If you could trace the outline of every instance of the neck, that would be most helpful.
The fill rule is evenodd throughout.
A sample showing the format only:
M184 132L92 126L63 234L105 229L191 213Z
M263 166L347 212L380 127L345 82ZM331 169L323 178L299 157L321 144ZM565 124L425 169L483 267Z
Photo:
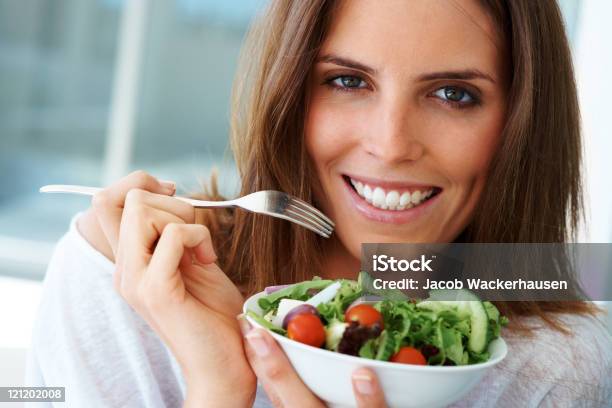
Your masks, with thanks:
M360 260L352 255L338 239L334 236L329 242L325 251L325 257L322 264L321 277L327 279L356 279L360 270Z

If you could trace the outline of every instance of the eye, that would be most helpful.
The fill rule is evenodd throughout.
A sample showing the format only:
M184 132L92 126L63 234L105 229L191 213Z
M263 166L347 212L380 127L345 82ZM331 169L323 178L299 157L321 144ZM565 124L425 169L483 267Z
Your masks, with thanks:
M361 78L357 76L347 75L340 75L342 76L331 77L327 82L331 86L337 89L341 90L350 91L362 89L367 87L367 83Z
M450 103L456 105L472 105L478 102L477 101L476 98L471 95L468 91L462 88L455 86L447 86L437 90L434 95L447 103Z

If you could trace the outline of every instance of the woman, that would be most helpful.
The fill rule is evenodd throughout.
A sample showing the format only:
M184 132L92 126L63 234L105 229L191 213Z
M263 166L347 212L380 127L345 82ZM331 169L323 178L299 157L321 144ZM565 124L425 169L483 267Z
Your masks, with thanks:
M322 406L321 402L304 386L273 339L261 330L252 329L239 315L244 296L267 285L300 281L318 275L329 278L356 277L361 242L563 242L572 239L580 215L579 120L570 54L559 11L554 1L323 1L274 1L251 31L236 81L232 121L232 144L242 180L241 195L269 188L284 191L313 202L336 222L335 235L328 241L290 223L244 212L194 211L190 206L169 197L175 187L142 172L133 173L94 197L92 208L76 221L59 245L46 277L46 290L36 331L30 371L40 384L63 384L72 405L178 406L250 406ZM456 406L528 406L603 405L609 400L612 359L609 336L594 318L592 305L578 302L502 302L497 305L514 324L503 334L511 348L507 358ZM353 373L354 395L359 406L384 406L384 398L373 372L363 369ZM50 339L45 321L61 326ZM255 393L258 380L266 390Z

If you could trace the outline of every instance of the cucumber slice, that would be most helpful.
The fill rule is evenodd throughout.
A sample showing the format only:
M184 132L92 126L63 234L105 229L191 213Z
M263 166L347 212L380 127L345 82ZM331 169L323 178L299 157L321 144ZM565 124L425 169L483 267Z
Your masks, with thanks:
M468 342L468 349L476 353L480 353L483 352L487 344L488 317L482 302L478 301L470 301L469 304L471 314L470 315L471 330Z

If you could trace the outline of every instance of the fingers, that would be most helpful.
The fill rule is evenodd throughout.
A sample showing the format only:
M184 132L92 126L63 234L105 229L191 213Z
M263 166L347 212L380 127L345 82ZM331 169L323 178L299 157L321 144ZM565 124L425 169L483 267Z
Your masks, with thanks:
M185 248L192 249L196 260L203 264L209 264L214 262L217 258L213 247L209 230L205 226L198 224L184 224L172 223L165 226L152 257L149 266L148 274L152 280L156 280L158 283L163 284L170 281L179 273L178 269L181 262L185 263L184 254Z
M138 189L130 189L126 195L121 222L125 224L125 218L130 218L137 221L148 221L152 222L157 219L149 214L160 214L158 218L164 218L174 220L169 222L187 223L190 224L194 222L195 214L194 209L191 205L175 199ZM138 225L133 225L130 221L130 228L138 227L143 228L142 222ZM155 239L162 233L160 228L158 234ZM123 231L120 225L120 236ZM142 242L148 246L150 243ZM161 224L162 229L166 224ZM161 213L169 214L164 216ZM145 233L148 231L139 231ZM132 230L128 230L127 233Z
M209 263L216 259L210 238L210 234L205 226L196 224L186 224L170 223L165 226L147 269L137 286L135 304L137 308L144 304L144 315L150 315L149 320L154 328L162 324L156 320L167 312L178 311L173 306L179 306L182 314L193 309L194 302L186 302L189 297L187 288L178 266L185 263L186 254L190 257L192 252L205 253L208 258L202 259L201 255L196 256L201 261Z
M373 371L366 368L359 368L352 374L352 381L355 398L359 408L383 408L387 406L384 397L382 390L375 374Z
M117 267L114 278L114 285L124 297L129 296L136 288L151 258L157 242L166 226L170 224L178 224L193 221L194 211L190 205L171 198L137 189L132 189L127 192L120 220L120 230L115 255Z
M111 186L94 195L92 202L92 206L97 216L101 229L109 243L114 254L116 254L118 238L120 226L120 222L126 196L131 189L140 189L163 195L173 195L175 192L175 185L171 182L162 182L150 175L142 171L136 171L125 177Z
M245 353L253 370L263 385L275 406L287 407L295 406L295 401L300 401L300 406L307 407L324 407L322 403L305 385L294 370L289 361L274 339L263 329L255 328L246 332ZM240 322L243 332L245 327L244 322Z
M205 226L197 224L184 224L182 220L170 213L149 207L129 206L122 219L120 239L117 255L117 269L115 273L115 287L124 299L154 325L154 320L149 315L150 304L168 305L178 300L181 305L185 297L185 285L178 265L191 265L191 253L202 264L212 263L216 258L209 232Z
M115 286L124 297L128 296L136 287L148 265L154 251L157 242L168 224L185 222L174 214L141 204L131 204L126 206L121 220L119 244L116 255L116 268L114 280Z

